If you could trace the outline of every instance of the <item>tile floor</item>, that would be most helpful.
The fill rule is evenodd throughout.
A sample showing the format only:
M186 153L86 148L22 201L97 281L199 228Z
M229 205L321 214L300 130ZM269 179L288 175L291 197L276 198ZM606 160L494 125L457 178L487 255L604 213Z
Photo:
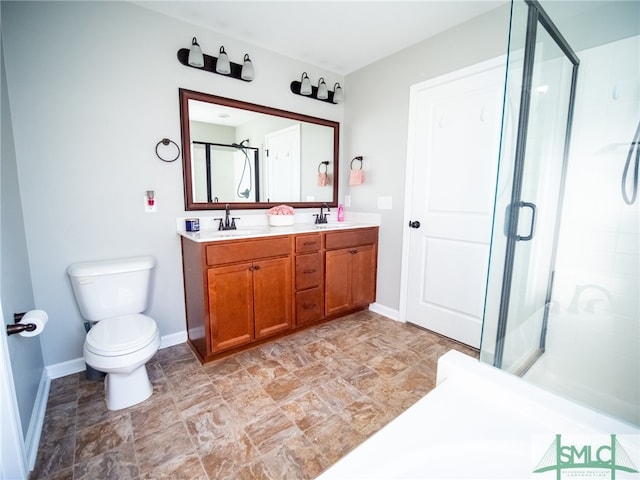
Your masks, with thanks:
M36 465L29 479L189 479L299 479L314 478L435 387L437 357L452 348L477 357L477 352L450 340L407 324L399 323L369 311L362 311L202 366L185 344L160 350L147 366L155 392L149 400L130 408L112 412L106 409L102 381L87 381L83 372L52 381Z

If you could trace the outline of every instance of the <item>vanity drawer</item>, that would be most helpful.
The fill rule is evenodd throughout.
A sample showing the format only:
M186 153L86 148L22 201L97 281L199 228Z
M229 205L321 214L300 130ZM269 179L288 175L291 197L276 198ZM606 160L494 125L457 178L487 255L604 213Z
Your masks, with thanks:
M320 234L314 234L310 235L300 235L296 236L295 241L295 253L302 253L315 252L320 250L321 246L321 238Z
M317 254L299 255L295 257L295 280L296 290L301 290L321 285L323 276L322 261L322 254L316 253Z
M336 232L327 232L325 241L326 249L330 250L373 244L377 243L378 232L378 228L361 228L344 231Z
M319 287L295 293L296 311L296 324L301 325L320 320L323 316L323 310L322 291L321 287Z
M285 256L289 255L291 250L289 236L283 237L273 237L254 240L237 240L211 243L206 245L206 260L208 266L233 263L245 261L252 261L272 257Z

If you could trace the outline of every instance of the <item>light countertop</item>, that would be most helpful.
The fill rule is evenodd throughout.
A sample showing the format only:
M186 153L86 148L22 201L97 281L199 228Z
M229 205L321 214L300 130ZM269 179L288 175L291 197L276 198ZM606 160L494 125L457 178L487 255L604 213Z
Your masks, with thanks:
M302 223L289 226L270 226L266 225L244 226L240 226L235 230L204 229L197 232L188 232L184 230L178 230L178 234L186 238L196 242L206 242L259 237L333 231L338 231L347 229L376 227L377 225L373 223L363 222L332 222L324 224Z

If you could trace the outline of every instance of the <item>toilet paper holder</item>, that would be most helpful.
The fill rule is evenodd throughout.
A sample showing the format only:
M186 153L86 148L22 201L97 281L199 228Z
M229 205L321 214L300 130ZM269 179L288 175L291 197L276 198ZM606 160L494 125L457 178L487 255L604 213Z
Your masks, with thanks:
M32 323L25 323L27 324L20 323L22 319L26 314L28 312L24 312L20 313L14 313L14 324L10 324L6 325L7 333L8 336L20 333L24 331L29 331L29 332L33 331L37 328L36 324Z

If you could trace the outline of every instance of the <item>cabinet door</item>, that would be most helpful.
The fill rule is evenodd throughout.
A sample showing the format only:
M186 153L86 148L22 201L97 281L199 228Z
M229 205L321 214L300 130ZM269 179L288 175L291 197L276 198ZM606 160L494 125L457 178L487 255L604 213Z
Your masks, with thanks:
M254 339L254 307L253 294L252 263L242 263L229 266L212 268L208 269L209 323L210 321L211 351L216 352L235 347L249 342Z
M292 325L292 277L291 258L287 257L254 262L253 272L254 282L255 331L256 339L272 335L290 329Z
M351 304L351 265L352 249L341 249L341 250L326 251L325 266L325 312L327 316L349 308Z
M365 245L356 247L326 252L325 310L327 316L354 307L366 305L375 301L376 275L376 250L374 245Z
M351 302L352 306L369 304L375 301L376 277L376 259L374 245L365 245L351 250L357 252L352 254L351 261L352 274L351 275Z

